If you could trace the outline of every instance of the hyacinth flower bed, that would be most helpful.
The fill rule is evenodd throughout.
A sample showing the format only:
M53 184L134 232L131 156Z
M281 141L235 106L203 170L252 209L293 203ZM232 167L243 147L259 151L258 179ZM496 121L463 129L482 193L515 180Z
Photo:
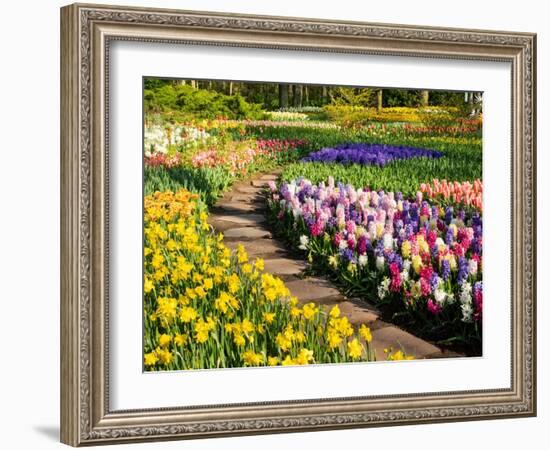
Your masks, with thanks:
M448 206L444 208L425 200L419 191L414 199L406 199L399 193L358 189L351 185L335 184L331 177L327 183L312 184L309 180L301 178L277 187L272 182L269 206L271 220L277 233L286 237L294 247L306 253L313 270L327 275L336 281L347 294L359 296L376 303L390 319L412 330L415 334L437 342L456 346L470 355L481 355L483 303L482 258L482 218L479 212L468 212Z
M372 338L370 330L364 325L355 331L346 317L341 315L337 305L327 312L314 303L298 304L282 280L264 271L263 259L251 260L241 245L233 253L225 246L222 235L213 233L207 222L207 214L197 195L181 190L175 193L168 191L145 196L144 203L144 366L147 371L277 365L301 365L305 364L368 361L375 359L370 345ZM387 355L390 360L409 358L398 351Z
M443 154L435 150L431 150L411 147L397 146L382 144L345 143L333 147L325 148L313 153L302 159L303 162L320 162L350 164L371 165L384 166L389 162L395 160L404 160L414 158L441 158Z

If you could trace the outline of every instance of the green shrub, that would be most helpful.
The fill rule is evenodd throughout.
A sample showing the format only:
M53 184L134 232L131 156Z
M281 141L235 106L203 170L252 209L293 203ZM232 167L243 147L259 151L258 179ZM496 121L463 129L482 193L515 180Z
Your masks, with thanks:
M228 95L205 89L196 89L189 85L170 85L154 86L144 90L144 107L147 115L160 113L167 119L171 121L178 121L208 119L223 117L229 119L261 119L266 115L260 105L248 103L240 94Z

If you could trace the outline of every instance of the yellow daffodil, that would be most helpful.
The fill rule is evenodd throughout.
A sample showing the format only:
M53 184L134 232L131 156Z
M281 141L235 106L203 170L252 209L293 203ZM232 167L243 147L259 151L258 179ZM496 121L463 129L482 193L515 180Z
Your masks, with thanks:
M172 341L172 337L171 336L166 334L163 334L159 336L158 343L161 348L167 347L171 342Z
M352 359L359 359L361 356L363 351L363 347L359 342L357 338L353 338L347 345L348 349L348 353Z
M360 334L367 343L370 343L372 340L372 336L370 328L367 327L363 324L362 324L359 330Z
M264 269L264 260L260 258L257 258L254 263L255 268L259 271L263 271Z
M243 360L245 364L245 365L252 366L257 366L261 365L264 361L264 356L260 353L256 353L250 350L243 353Z
M174 343L179 346L180 346L184 345L187 341L187 335L177 333L174 337Z
M155 352L153 352L155 351L144 354L144 364L147 366L154 366L158 361L159 360Z
M275 313L264 312L263 315L263 317L264 319L267 324L271 324L273 321L275 317Z

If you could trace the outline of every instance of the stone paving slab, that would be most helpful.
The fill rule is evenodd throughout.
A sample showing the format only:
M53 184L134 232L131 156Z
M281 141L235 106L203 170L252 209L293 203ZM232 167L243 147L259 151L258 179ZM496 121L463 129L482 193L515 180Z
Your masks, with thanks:
M352 301L345 301L338 304L338 306L342 314L347 317L350 323L355 326L360 326L362 323L368 326L375 322L379 320L379 316L371 311Z
M441 350L435 346L404 331L392 325L372 331L373 340L372 342L377 360L386 360L386 354L383 350L391 347L393 351L400 350L404 351L407 355L416 357L414 359L420 359L441 353Z
M215 231L224 233L225 234L228 230L236 228L240 228L243 226L242 225L226 221L219 221L210 217L208 219L208 223L213 227Z
M434 359L451 358L455 358L466 357L466 355L461 353L446 349L440 349L440 351L433 354L428 355L424 358Z
M286 258L276 258L272 259L266 259L264 262L265 271L273 274L278 276L282 276L299 275L306 267L306 263L302 261Z
M250 241L228 241L226 244L229 249L236 249L239 244L243 244L245 247L248 254L252 257L275 256L280 257L284 256L287 252L286 248L281 244L275 240L271 239L258 239Z
M248 185L242 185L244 186L239 186L235 188L235 191L239 193L246 194L258 194L258 195L262 193L262 189Z
M271 238L271 234L268 230L260 228L250 227L241 227L237 228L231 228L224 232L224 237L231 240L249 240L265 238Z
M358 306L364 310L371 312L371 313L377 315L379 318L382 315L378 308L373 304L362 298L357 297L353 297L348 300Z
M216 204L211 210L217 212L221 211L225 213L241 213L256 212L263 211L266 206L254 203L248 203L227 201L223 201Z
M256 180L252 180L251 183L252 186L260 188L268 187L269 181L272 181L270 180L258 179Z
M278 177L278 175L274 174L265 174L259 178L260 180L273 181L277 181Z
M259 214L248 214L228 215L230 214L222 215L214 214L210 216L211 222L230 222L242 226L256 226L265 222L266 220L264 216Z
M257 194L234 194L228 199L232 202L241 202L248 203L261 202L265 201L265 197L263 195Z
M305 278L307 279L296 280L287 282L286 284L293 296L296 296L301 303L315 302L320 304L324 304L342 301L344 299L341 293L329 281L319 278Z

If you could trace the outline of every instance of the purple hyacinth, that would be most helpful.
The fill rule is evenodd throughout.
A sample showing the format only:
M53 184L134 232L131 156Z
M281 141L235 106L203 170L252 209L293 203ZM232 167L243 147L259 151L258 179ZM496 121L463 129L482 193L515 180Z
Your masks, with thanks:
M447 280L449 279L451 272L450 264L448 260L444 259L441 263L441 275L442 279L446 281Z
M346 249L342 251L342 254L345 259L350 262L356 262L356 258L354 257L354 253L352 249L348 248L346 248Z
M461 284L467 279L468 275L469 266L468 261L467 259L463 257L459 257L458 260L458 276L457 280L459 284Z
M402 271L403 264L403 260L401 256L395 252L391 252L387 257L387 260L388 264L395 263L396 263L400 271L401 269Z
M454 236L453 231L450 227L449 229L447 229L445 236L445 243L450 246L453 242L454 240Z
M383 256L384 254L384 244L382 240L378 240L375 247L374 252L376 256Z
M433 272L430 279L430 284L432 292L436 290L439 284L439 277L436 272Z
M449 206L445 208L445 221L447 224L448 225L450 224L453 218L453 207Z
M395 160L403 160L417 157L434 158L439 158L444 155L440 152L433 150L402 146L396 146L380 144L350 143L346 143L331 147L323 148L316 152L314 152L301 160L304 162L320 162L369 165L385 166L389 162Z

